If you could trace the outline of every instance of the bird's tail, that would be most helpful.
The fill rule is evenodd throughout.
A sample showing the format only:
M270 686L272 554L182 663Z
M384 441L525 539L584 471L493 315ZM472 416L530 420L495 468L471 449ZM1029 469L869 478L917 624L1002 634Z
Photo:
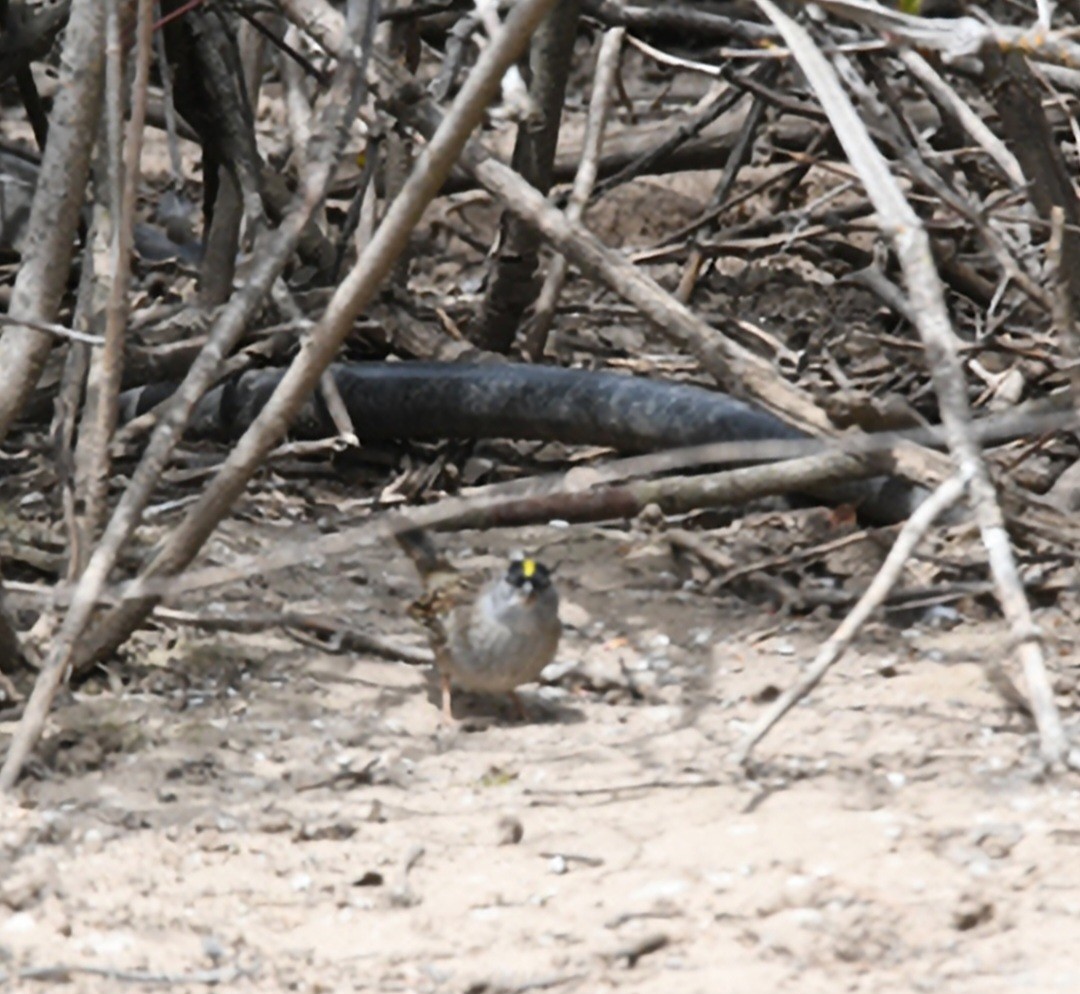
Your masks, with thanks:
M440 553L428 532L422 529L413 529L400 532L395 536L400 546L413 562L421 578L425 579L436 573L452 571L452 567L447 559Z

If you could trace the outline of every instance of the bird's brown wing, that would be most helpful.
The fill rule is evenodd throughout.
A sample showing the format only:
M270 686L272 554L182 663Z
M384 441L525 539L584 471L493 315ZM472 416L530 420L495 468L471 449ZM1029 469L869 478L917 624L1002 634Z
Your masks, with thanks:
M424 576L425 591L408 607L408 615L425 627L430 645L440 668L446 669L449 665L449 637L447 622L449 615L459 602L461 577L454 572L439 571Z

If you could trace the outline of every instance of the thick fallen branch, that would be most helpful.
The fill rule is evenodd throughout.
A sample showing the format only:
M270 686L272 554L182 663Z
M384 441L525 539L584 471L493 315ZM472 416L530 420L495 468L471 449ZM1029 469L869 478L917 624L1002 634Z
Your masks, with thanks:
M889 473L894 463L890 450L866 456L835 449L775 464L734 469L711 474L629 482L617 486L589 486L595 481L592 470L583 489L575 472L491 486L467 497L448 498L433 505L377 515L362 525L302 543L283 543L269 553L244 558L230 565L194 570L180 576L166 577L147 575L106 592L108 596L136 602L230 583L326 557L355 553L358 548L404 531L504 527L549 520L561 514L576 514L579 520L633 516L650 504L657 504L665 513L679 514L705 507L740 505L764 495L814 490L834 483ZM647 472L647 464L672 465L665 454L628 459L634 472ZM712 450L746 443L721 443Z

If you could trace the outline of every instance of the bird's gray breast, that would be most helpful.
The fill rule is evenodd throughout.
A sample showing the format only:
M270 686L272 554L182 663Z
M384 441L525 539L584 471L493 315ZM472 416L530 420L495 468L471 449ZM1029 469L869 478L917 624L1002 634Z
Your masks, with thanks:
M491 692L509 691L521 684L533 681L554 656L561 632L558 616L558 597L553 587L541 591L532 605L526 604L519 591L503 581L492 586L478 600L469 614L451 627L449 634L454 668L453 677L463 688Z

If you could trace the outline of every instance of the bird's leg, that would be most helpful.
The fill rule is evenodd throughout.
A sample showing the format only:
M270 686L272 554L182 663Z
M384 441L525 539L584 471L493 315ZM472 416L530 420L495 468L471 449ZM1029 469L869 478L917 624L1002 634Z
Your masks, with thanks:
M451 682L450 675L444 671L440 671L440 677L441 693L442 715L444 720L449 723L453 723L454 719L452 708L452 701Z
M528 721L528 715L524 704L521 698L516 691L512 690L508 692L517 718L524 723Z

